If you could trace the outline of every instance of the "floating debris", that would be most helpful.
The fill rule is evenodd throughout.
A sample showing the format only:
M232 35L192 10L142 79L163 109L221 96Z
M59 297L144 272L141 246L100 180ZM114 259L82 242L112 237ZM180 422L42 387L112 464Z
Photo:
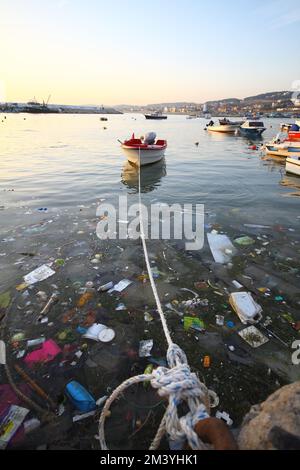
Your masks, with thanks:
M228 236L212 232L207 234L208 242L213 256L216 263L226 264L230 262L232 257L235 253L235 249Z
M255 323L259 322L262 318L262 309L253 299L250 293L244 292L237 292L230 295L229 301L232 307L239 317L242 323L246 324L249 323Z
M38 282L44 281L55 274L55 271L52 270L49 265L43 265L31 272L25 276L24 275L24 280L26 285L32 285Z
M238 333L251 347L256 348L260 347L261 346L269 341L269 339L265 336L254 326L251 326L244 329Z
M139 346L139 357L149 357L151 356L151 352L154 343L152 339L150 340L144 340L140 341Z

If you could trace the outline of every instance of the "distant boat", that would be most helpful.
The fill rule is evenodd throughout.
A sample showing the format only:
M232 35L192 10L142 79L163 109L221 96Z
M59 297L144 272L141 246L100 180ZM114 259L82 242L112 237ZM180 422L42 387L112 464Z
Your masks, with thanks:
M160 161L164 157L165 151L167 147L167 140L156 140L156 134L153 132L151 132L146 135L144 140L135 138L134 133L129 140L122 142L121 143L122 148L129 162L137 166L142 166L154 163Z
M34 103L30 102L25 105L24 107L23 112L35 114L51 114L57 113L60 111L56 108L49 108L48 105L39 103Z
M149 114L145 114L145 118L148 120L164 120L168 118L165 114L164 116L161 112L154 112L156 113Z
M26 103L25 108L24 106L23 112L31 113L35 114L46 113L44 114L53 113L57 113L60 111L56 108L49 108L48 103L51 95L49 95L47 102L39 103L35 98L32 100Z
M239 128L239 133L244 136L251 138L256 138L261 137L261 136L266 129L263 122L259 121L248 120L242 124Z
M286 172L289 173L299 176L300 176L300 156L296 156L292 157L288 157L286 160Z

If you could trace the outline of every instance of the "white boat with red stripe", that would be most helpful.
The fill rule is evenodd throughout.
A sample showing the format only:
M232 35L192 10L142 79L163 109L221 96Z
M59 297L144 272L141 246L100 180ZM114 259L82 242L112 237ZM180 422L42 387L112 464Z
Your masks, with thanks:
M142 166L152 164L157 162L163 159L167 146L167 141L165 140L156 139L156 134L153 132L151 132L146 135L144 139L135 139L134 133L128 141L120 142L123 150L129 162L137 166Z

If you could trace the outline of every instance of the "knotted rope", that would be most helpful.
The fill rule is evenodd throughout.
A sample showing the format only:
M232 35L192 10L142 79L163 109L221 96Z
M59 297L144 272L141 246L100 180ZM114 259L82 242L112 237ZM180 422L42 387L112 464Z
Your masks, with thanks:
M198 421L209 417L211 408L218 405L218 397L213 391L209 390L199 379L196 374L191 372L186 355L179 346L173 343L159 297L152 272L148 254L142 216L141 187L141 159L139 150L139 201L140 235L143 247L146 264L150 282L165 336L168 344L167 359L169 368L159 367L150 374L142 374L128 379L115 389L104 405L99 421L99 439L102 450L108 450L105 439L104 427L106 418L110 415L110 408L113 402L128 388L132 385L150 381L153 388L157 389L159 396L168 398L168 406L155 437L151 445L150 450L158 449L162 438L167 433L172 449L181 449L186 441L193 450L209 449L200 439L194 429ZM189 410L186 415L179 417L178 408L184 401L188 406Z

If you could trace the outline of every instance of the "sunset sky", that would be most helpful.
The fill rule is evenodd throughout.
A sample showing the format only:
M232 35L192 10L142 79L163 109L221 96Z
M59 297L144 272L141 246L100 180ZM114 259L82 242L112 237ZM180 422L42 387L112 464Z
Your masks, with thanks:
M176 101L192 101L201 102L229 97L243 97L267 91L290 90L293 82L300 79L299 41L300 21L300 0L251 0L209 1L189 0L0 0L0 101L27 101L35 96L39 100L47 99L51 93L51 103L80 104L141 104Z

